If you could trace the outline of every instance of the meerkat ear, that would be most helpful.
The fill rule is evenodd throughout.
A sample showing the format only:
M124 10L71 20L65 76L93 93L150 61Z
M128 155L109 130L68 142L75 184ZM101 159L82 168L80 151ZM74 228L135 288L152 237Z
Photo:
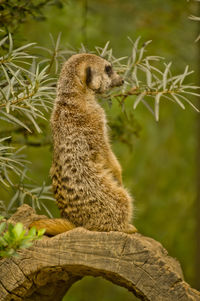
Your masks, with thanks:
M91 83L92 79L92 72L91 67L87 67L86 70L86 82L87 86Z

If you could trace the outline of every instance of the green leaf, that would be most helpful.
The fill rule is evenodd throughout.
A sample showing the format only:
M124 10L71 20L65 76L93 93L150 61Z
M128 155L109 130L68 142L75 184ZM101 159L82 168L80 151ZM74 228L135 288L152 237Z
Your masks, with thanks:
M167 77L172 63L170 61L170 63L166 65L166 68L163 74L163 90L165 90L167 85Z
M19 237L23 236L24 231L23 226L23 224L22 223L18 223L14 226L13 230L12 230L15 236L15 238L21 238Z
M0 234L5 230L6 226L6 222L2 222L0 225Z
M8 232L11 232L11 234L14 227L14 225L10 223L8 225Z
M177 103L182 109L185 109L185 107L184 104L179 100L179 98L178 99L179 95L176 96L175 94L172 94L172 96L174 98ZM177 96L178 96L178 97Z
M41 237L46 231L46 229L39 229L38 232L38 237Z
M4 238L5 237L1 237L0 235L0 249L2 249L2 247L7 247L8 243L7 242Z
M0 113L4 115L9 119L19 125L26 129L30 132L32 131L21 121L17 118L12 115L7 113L2 110L1 109Z
M13 41L12 36L9 32L9 52L10 54L13 50Z
M13 206L13 205L18 198L19 196L19 191L18 189L10 201L8 205L7 210L10 210Z
M20 244L20 248L27 248L32 246L34 244L32 242L28 241L22 241Z
M0 42L0 47L3 45L8 38L8 36L4 37Z
M134 103L133 108L136 109L136 108L139 103L140 102L141 102L144 97L146 93L147 92L142 92L142 93L138 95Z
M160 92L156 95L155 100L155 115L156 121L159 121L159 107L160 99L162 95L162 92Z
M36 122L34 118L30 113L26 113L26 115L31 121L35 127L38 133L41 133L42 132L40 128Z
M33 237L36 235L36 231L37 232L35 227L33 227L29 230L28 235L28 236Z

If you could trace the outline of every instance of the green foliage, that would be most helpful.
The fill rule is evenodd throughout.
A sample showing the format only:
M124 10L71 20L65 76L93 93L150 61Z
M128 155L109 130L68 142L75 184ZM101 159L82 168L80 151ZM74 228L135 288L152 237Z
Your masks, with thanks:
M0 257L5 257L18 256L17 251L21 249L30 247L32 245L33 241L37 240L41 238L45 232L45 229L42 229L37 232L36 228L34 227L33 227L26 233L27 232L24 228L22 223L17 223L13 226L10 222L8 225L5 221L1 221L2 217L0 217L0 222L1 220L0 227Z
M0 57L0 72L1 84L0 109L2 117L1 118L6 121L11 122L22 127L31 133L30 124L35 127L36 131L40 134L41 130L36 121L36 119L41 118L45 119L43 110L48 111L55 93L55 89L52 85L52 79L48 77L46 70L48 66L42 67L35 60L36 58L32 55L30 55L25 51L35 44L31 43L13 50L13 42L11 34L0 41L1 48L5 43L9 37L9 51ZM28 69L24 67L28 65ZM29 121L27 123L23 120Z
M76 281L78 282L74 283L67 293L66 297L63 298L63 301L67 301L68 300L72 301L81 300L90 300L91 296L95 296L95 300L98 301L103 301L101 300L108 301L115 300L134 301L139 300L139 299L133 296L132 292L130 292L126 289L110 282L101 277L97 277L87 276L88 277L84 277L81 281Z
M41 200L54 200L51 195L51 190L49 186L42 185L41 187L37 184L33 185L24 181L27 179L26 172L27 174L28 162L24 158L23 151L25 147L22 141L23 146L16 149L14 146L13 137L15 132L21 133L25 137L34 133L42 133L38 120L46 120L45 114L49 113L55 94L55 78L49 76L47 72L49 66L45 64L35 56L28 53L30 47L34 52L34 42L17 48L13 48L13 40L10 34L2 39L0 43L1 48L0 52L2 55L0 58L0 77L1 81L0 88L0 118L3 126L8 123L10 137L1 137L0 142L0 182L6 187L11 186L14 192L13 196L9 203L6 211L11 213L14 208L15 202L19 199L19 205L26 201L30 200L33 207L44 208L50 214L49 210ZM2 46L9 41L8 51Z
M137 96L134 100L133 109L136 109L139 103L143 103L148 110L154 115L156 120L159 121L159 111L161 98L169 100L179 105L182 109L186 109L182 101L187 103L197 111L199 111L189 99L192 95L200 97L200 93L194 93L193 90L200 89L200 87L193 84L189 84L185 83L189 75L193 73L193 71L189 71L189 67L187 66L182 74L173 76L171 69L171 63L163 63L164 59L158 56L145 56L146 48L152 41L148 41L140 47L139 45L140 37L134 42L130 39L132 46L131 54L128 58L124 57L118 59L114 58L112 49L108 49L109 42L103 49L96 46L97 53L101 56L107 58L114 65L116 70L120 73L122 73L125 83L119 93L110 92L107 97L109 99L117 99L123 106L126 99L132 96ZM150 98L154 100L154 108L151 107L149 99ZM155 62L157 63L158 67L156 66ZM120 62L124 61L124 63Z
M4 145L3 142L7 141L11 138L10 137L7 137L0 139L0 182L6 186L8 186L8 183L12 185L14 185L13 184L9 176L9 172L10 170L14 172L15 174L20 175L21 173L21 168L26 161L24 160L22 155L20 155L20 151L23 149L19 149L16 151L13 150L13 147Z
M44 201L46 200L55 201L51 194L51 186L32 184L26 175L28 162L25 159L23 153L24 149L24 145L16 150L13 132L17 132L27 138L22 142L29 146L27 137L39 134L45 135L46 130L46 122L43 126L43 134L40 125L40 120L45 120L51 110L52 104L55 97L55 88L57 79L51 72L57 73L60 69L60 65L70 55L77 52L70 50L63 50L60 44L61 36L60 34L55 42L51 35L52 45L52 49L36 46L34 42L15 48L12 36L9 34L0 41L0 52L2 55L0 58L0 119L3 124L9 124L9 130L12 135L8 137L2 137L0 141L0 182L5 186L12 187L14 193L7 206L6 213L10 214L15 207L29 201L34 209L44 209L48 215L53 216ZM109 43L106 43L105 47L96 47L94 52L110 61L118 72L122 75L125 80L124 86L110 91L105 95L101 95L100 99L112 104L112 100L117 100L121 108L124 112L124 117L120 116L111 122L115 138L131 147L131 136L138 136L140 128L132 113L126 114L126 104L130 98L133 103L133 108L136 109L140 101L155 117L158 121L160 103L162 98L173 101L179 105L182 109L186 108L180 99L184 100L197 110L193 103L188 99L187 95L191 95L200 96L192 90L200 88L191 84L185 84L185 78L192 73L187 66L181 75L173 76L170 68L172 64L163 63L163 59L157 56L149 56L145 55L146 47L150 42L146 42L140 47L138 38L134 43L131 39L132 46L131 55L127 57L116 58L113 54L112 49L109 49ZM31 54L37 51L46 51L50 57L44 58L38 54ZM82 48L78 51L83 53L87 51L82 44ZM149 97L154 103L154 110L148 99ZM8 48L2 47L7 43ZM154 62L161 65L155 66Z
M36 19L37 20L44 20L45 18L43 12L43 10L46 6L51 5L55 5L59 7L62 7L65 1L61 0L55 0L51 1L47 0L36 0L38 1L32 0L12 0L6 1L8 0L2 0L0 3L0 27L4 29L8 32L14 32L18 28L20 24L26 22L27 20L30 16Z
M140 124L135 117L133 113L134 112L126 112L126 110L123 112L121 112L114 116L109 116L109 124L112 130L111 134L112 136L112 141L119 142L129 147L130 151L134 150L133 149L134 141L133 137L138 138L140 137L140 135L142 128Z

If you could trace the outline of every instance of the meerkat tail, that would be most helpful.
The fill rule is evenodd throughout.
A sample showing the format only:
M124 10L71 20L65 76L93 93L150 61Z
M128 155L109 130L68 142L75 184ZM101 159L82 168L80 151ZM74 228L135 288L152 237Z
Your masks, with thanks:
M46 235L54 236L55 235L71 230L75 228L75 225L68 221L68 220L60 218L56 218L58 219L43 219L32 222L29 226L29 228L34 227L38 230L41 229L46 229L45 234Z

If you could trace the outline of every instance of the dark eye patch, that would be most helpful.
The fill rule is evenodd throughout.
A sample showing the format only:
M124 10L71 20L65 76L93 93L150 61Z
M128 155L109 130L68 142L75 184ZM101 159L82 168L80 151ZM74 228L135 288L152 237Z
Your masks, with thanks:
M87 67L86 70L86 84L89 85L92 80L92 74L91 67Z
M112 67L110 65L106 65L108 66L105 66L105 72L109 75L107 76L111 76L112 72Z

